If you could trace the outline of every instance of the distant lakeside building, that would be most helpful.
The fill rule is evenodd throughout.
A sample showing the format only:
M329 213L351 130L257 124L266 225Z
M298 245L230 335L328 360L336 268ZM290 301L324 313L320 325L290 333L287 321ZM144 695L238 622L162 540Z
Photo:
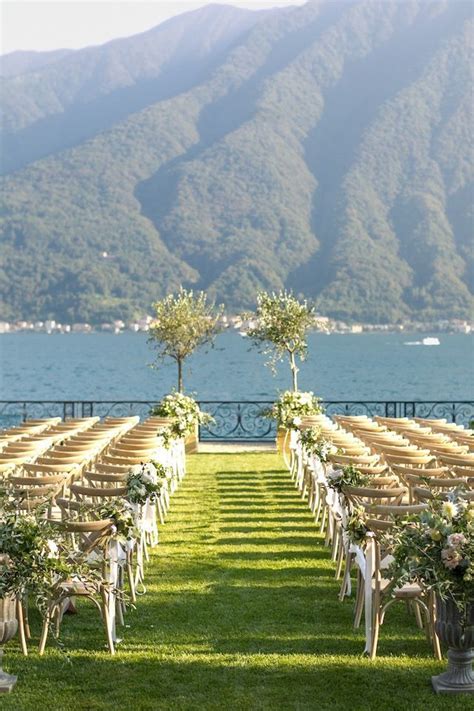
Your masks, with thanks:
M127 332L144 333L148 332L153 322L153 316L145 315L138 320L126 322L120 319L99 324L80 323L64 324L54 320L36 321L21 320L12 322L6 321L0 321L0 334L24 333L28 332L52 334L88 333L105 332L117 334ZM323 331L327 333L354 334L373 332L417 332L456 333L467 334L474 333L474 322L459 319L443 320L428 322L407 321L395 324L349 323L331 319L327 317L318 317L319 321L323 323ZM251 327L252 323L237 315L222 315L221 320L222 329L232 329L244 334Z

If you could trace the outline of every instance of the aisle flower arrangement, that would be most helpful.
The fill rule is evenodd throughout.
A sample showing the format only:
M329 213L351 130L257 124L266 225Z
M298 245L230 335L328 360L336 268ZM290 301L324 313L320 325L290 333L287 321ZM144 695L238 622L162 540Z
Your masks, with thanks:
M318 457L321 462L327 463L329 455L337 453L337 448L327 439L323 436L321 428L317 427L311 427L300 432L299 439L302 448L310 455Z
M0 565L0 598L12 596L21 599L27 592L33 597L43 615L46 611L51 593L58 581L74 575L86 583L96 575L84 560L79 567L74 560L74 549L59 525L54 525L47 520L45 508L39 508L33 513L18 514L14 507L2 500L0 519L0 550L3 556Z
M361 473L352 463L339 469L336 469L328 473L327 477L328 485L339 493L343 493L344 487L349 486L364 486L368 484L371 478Z
M85 504L88 516L99 519L111 519L114 525L112 531L114 539L123 544L138 538L139 534L134 507L128 499L120 498L115 499L111 499L101 504Z
M162 480L167 478L167 468L156 462L154 463L147 463L135 465L131 468L126 480L127 492L127 498L131 503L143 505L147 500L154 501L159 496L162 485Z
M350 542L357 545L361 545L364 541L370 529L368 528L367 521L367 515L365 509L360 506L354 506L350 511L344 526L344 530Z
M289 429L297 429L301 423L301 417L320 414L322 410L319 399L311 392L286 391L281 394L279 398L268 412L268 416L276 420L279 426Z

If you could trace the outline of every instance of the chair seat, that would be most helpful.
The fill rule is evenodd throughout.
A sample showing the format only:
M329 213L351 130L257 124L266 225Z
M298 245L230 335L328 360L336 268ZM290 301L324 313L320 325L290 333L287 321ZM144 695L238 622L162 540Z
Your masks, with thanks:
M416 583L407 583L401 588L395 588L394 593L395 597L400 599L409 598L420 597L423 595L423 591L421 587Z
M423 591L421 587L416 583L408 583L399 588L395 588L393 591L394 596L398 599L403 599L419 597L423 595ZM382 579L380 585L382 593L388 588L392 581L388 579ZM375 589L375 579L372 583L372 588Z
M62 583L59 587L60 593L70 596L84 596L93 594L98 592L98 591L105 583L98 582L93 584L86 585L81 581L66 581Z

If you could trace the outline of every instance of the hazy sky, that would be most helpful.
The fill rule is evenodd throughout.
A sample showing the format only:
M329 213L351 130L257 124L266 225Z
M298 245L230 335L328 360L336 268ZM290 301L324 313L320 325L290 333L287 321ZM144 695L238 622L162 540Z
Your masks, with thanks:
M206 0L158 0L117 2L117 0L51 0L47 3L43 0L1 0L1 17L2 23L0 54L4 54L18 49L31 50L48 50L62 47L76 48L103 43L113 38L131 35L153 27L171 16L209 4ZM278 6L304 4L305 0L214 0L218 3L257 9Z

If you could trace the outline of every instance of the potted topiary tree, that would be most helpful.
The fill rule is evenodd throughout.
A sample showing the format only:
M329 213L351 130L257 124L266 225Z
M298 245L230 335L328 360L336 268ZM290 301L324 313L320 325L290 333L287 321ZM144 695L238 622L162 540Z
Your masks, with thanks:
M290 368L292 389L282 394L279 401L273 409L272 413L291 413L292 423L297 425L297 418L301 415L317 414L321 409L313 393L298 393L298 361L305 361L308 352L307 335L310 330L322 327L322 322L317 318L315 305L306 300L298 300L291 291L281 290L277 292L269 293L262 291L257 294L257 306L254 314L245 314L244 318L254 323L248 331L248 337L255 348L268 357L267 364L275 375L278 362L287 360ZM284 450L283 441L288 439L287 433L290 428L288 422L277 416L278 427L277 444Z
M184 362L199 348L213 346L215 338L221 330L220 320L223 313L223 306L216 307L214 303L209 302L205 293L180 288L177 294L172 294L153 304L155 318L150 330L149 342L156 351L156 360L152 367L159 367L160 363L170 360L177 364L177 391L175 395L170 395L165 403L154 409L153 414L165 417L176 417L171 400L176 400L174 409L190 411L199 409L193 399L184 395L183 372ZM190 440L196 441L199 418L197 416L193 422L192 432L187 432L188 448L192 446Z

